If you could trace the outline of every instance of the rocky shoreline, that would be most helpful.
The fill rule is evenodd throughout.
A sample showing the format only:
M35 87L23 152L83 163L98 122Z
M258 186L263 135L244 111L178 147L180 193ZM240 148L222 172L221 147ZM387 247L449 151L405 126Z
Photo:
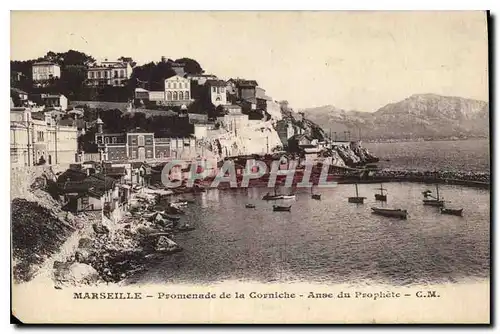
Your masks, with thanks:
M100 214L81 213L74 215L61 210L60 205L54 201L40 188L32 189L40 199L44 198L51 208L41 206L35 202L18 199L13 199L13 231L14 279L18 282L27 282L34 278L41 267L47 265L56 288L85 284L114 283L122 282L134 274L145 270L145 259L168 255L182 251L182 247L175 242L175 235L195 229L183 222L182 216L190 201L181 199L173 200L185 193L195 194L206 191L205 187L199 185L193 188L184 187L167 190L163 189L145 188L133 195L131 207L123 213L123 218L115 224ZM477 187L490 189L490 173L438 171L426 172L390 170L366 170L360 175L359 170L348 171L341 175L334 175L333 179L339 183L417 182L426 183L443 183ZM249 187L267 187L267 182L250 183ZM63 245L68 239L74 239L73 245L67 246ZM278 180L278 185L283 185L283 180ZM222 183L220 189L228 188ZM57 252L58 248L65 248L61 251Z
M118 223L95 222L92 226L92 230L89 234L78 241L78 246L74 253L65 260L54 263L54 279L57 288L66 285L109 283L119 283L133 274L144 270L144 259L154 257L159 255L164 256L179 252L183 250L174 240L176 234L194 230L188 223L181 223L182 207L187 203L181 202L170 203L165 206L158 203L160 197L149 194L138 198L137 202Z

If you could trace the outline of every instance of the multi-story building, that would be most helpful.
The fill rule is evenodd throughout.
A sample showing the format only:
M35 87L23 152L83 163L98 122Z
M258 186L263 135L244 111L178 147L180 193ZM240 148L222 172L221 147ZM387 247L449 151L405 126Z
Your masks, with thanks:
M226 84L224 81L220 80L208 80L204 83L207 90L208 88L208 95L211 103L216 106L228 104L227 99L226 88Z
M32 113L29 109L21 108L11 110L10 143L11 141L11 165L16 166L32 166L38 164L67 164L75 162L78 148L77 138L78 134L77 127L64 120L60 121L53 119L50 113Z
M87 73L87 84L91 86L105 85L110 86L121 87L126 85L127 81L131 77L132 73L132 68L130 63L121 61L109 61L106 59L88 68Z
M68 109L68 100L64 95L60 94L40 94L40 101L43 106L65 111Z
M24 107L28 105L28 93L16 88L11 88L11 97L15 107Z
M257 98L257 92L256 92L258 84L255 80L248 80L242 79L236 78L238 79L231 79L226 82L226 88L228 93L232 99L242 100L253 99Z
M32 78L34 83L37 84L43 81L46 81L51 79L60 78L61 74L60 66L54 62L44 61L40 61L42 62L37 62L32 65Z
M194 101L191 97L191 81L188 79L178 75L176 75L169 78L165 79L164 94L164 99L167 105L188 105Z
M195 137L186 137L158 138L151 132L144 132L140 130L131 131L126 133L104 133L102 120L98 119L97 123L98 127L98 131L96 134L96 140L101 161L143 161L161 160L191 156L195 156L196 148L197 150Z

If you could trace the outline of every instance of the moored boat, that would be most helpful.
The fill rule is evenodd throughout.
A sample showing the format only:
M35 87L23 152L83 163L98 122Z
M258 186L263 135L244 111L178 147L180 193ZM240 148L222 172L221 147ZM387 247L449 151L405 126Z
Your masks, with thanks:
M373 195L375 196L375 200L382 201L387 201L387 195L383 192L387 190L382 187L382 183L380 187L375 189L380 190L380 192L381 193Z
M315 194L313 193L313 189L311 186L311 198L317 200L321 200L321 194Z
M384 216L390 217L394 217L403 219L407 219L407 210L397 209L392 209L380 208L372 207L372 213Z
M440 197L438 184L436 184L436 197L433 196L431 191L427 190L421 193L424 195L423 204L425 205L437 207L443 207L444 205L444 200Z
M463 210L464 209L457 209L441 208L440 210L442 214L445 214L458 216L462 216Z
M248 208L255 208L255 205L253 204L246 204L245 207Z
M288 213L291 209L291 205L289 206L285 206L273 205L273 211L288 211Z
M354 203L363 204L366 197L360 197L358 191L358 185L356 182L355 186L356 190L356 196L354 197L348 197L348 202L350 203Z
M424 199L423 202L424 205L440 207L444 206L444 202L443 200L433 199Z

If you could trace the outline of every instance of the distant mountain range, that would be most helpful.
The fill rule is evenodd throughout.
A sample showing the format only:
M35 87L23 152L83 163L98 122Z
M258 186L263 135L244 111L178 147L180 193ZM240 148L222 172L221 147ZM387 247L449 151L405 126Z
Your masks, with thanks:
M320 107L298 110L304 113L306 118L316 123L324 129L326 134L332 130L332 138L336 134L338 139L344 139L346 130L350 132L351 139L373 140L406 139L431 139L485 137L489 136L489 103L482 101L457 97L443 96L432 94L415 94L399 102L389 104L373 112L347 111L329 105Z

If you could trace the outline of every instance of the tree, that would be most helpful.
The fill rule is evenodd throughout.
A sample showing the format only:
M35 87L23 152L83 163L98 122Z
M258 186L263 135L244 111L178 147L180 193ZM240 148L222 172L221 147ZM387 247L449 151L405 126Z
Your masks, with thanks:
M123 62L128 63L129 63L131 67L135 67L137 63L134 61L133 60L131 57L126 57L122 56L117 59Z
M195 60L190 58L184 58L186 57L175 60L176 63L181 63L185 64L184 71L188 74L200 74L204 73L204 72L200 64Z

